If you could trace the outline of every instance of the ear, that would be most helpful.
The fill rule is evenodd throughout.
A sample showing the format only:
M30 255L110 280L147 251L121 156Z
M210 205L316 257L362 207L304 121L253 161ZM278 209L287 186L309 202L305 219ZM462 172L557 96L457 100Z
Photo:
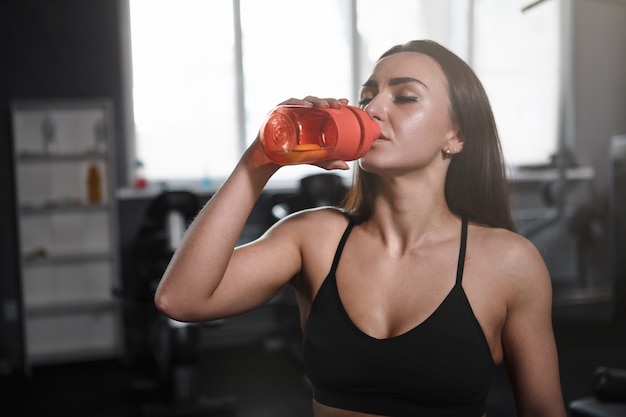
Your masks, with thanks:
M444 152L447 156L451 156L455 154L459 153L463 150L463 146L465 141L464 137L461 131L457 127L455 130L451 131L450 135L447 140L446 144L444 148Z

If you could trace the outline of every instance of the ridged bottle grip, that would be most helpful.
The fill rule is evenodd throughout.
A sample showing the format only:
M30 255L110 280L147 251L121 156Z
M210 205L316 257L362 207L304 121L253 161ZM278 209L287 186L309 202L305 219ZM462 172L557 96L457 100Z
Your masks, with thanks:
M269 128L271 133L268 139L271 140L272 144L277 147L287 149L294 145L290 142L297 137L297 127L289 117L281 113L275 113L273 117L269 121Z
M359 158L367 152L372 145L373 141L379 138L381 134L380 127L377 122L372 119L365 111L355 107L348 107L355 115L359 121L363 138L361 142L361 147L357 151Z
M338 110L334 115L339 131L339 140L337 146L330 159L344 160L348 161L357 159L364 155L370 148L374 140L380 136L380 129L377 123L373 120L361 109L351 106L347 106Z

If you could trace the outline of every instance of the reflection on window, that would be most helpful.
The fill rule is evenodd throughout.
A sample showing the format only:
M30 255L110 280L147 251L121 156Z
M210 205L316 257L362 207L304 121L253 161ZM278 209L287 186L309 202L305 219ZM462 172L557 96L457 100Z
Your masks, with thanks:
M255 137L265 115L278 103L288 98L311 95L349 98L355 104L359 85L367 78L376 59L392 45L413 39L431 38L448 47L472 65L485 85L492 102L508 163L543 163L556 148L558 58L558 0L547 2L525 13L520 12L523 4L516 0L395 0L389 3L376 0L231 0L129 0L130 6L133 73L133 93L136 134L136 156L145 164L145 173L150 180L199 180L207 176L220 179L226 177L249 142ZM279 171L279 176L299 176L319 168L309 167L292 167ZM233 1L240 6L241 45L236 44ZM243 85L238 85L238 62L242 63ZM243 115L239 114L238 102L243 102ZM245 120L243 128L239 128L237 120ZM234 56L241 49L241 57Z

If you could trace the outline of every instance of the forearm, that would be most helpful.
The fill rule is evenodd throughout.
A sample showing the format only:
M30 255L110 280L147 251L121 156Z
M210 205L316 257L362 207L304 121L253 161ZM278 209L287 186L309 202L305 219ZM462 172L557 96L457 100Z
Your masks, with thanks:
M267 162L259 153L259 148L251 147L246 153L227 180L202 209L187 231L179 248L174 255L157 289L155 300L158 309L170 316L182 320L202 320L202 308L207 307L207 303L224 276L236 244L249 215L268 180L279 167Z

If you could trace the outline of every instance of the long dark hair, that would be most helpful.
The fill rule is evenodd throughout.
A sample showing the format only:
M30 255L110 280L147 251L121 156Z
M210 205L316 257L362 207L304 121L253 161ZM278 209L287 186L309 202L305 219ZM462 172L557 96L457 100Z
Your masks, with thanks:
M413 52L422 53L429 56L439 63L447 79L451 105L450 114L464 139L463 151L452 156L445 182L445 197L449 207L452 212L473 222L489 226L515 230L511 215L509 190L505 175L505 168L498 133L490 104L486 93L480 81L470 67L459 57L438 43L428 40L416 40L403 44L394 46L383 54L379 59L401 52ZM371 217L376 191L376 175L365 171L358 166L355 171L354 182L343 205L344 209L358 222L362 222Z

